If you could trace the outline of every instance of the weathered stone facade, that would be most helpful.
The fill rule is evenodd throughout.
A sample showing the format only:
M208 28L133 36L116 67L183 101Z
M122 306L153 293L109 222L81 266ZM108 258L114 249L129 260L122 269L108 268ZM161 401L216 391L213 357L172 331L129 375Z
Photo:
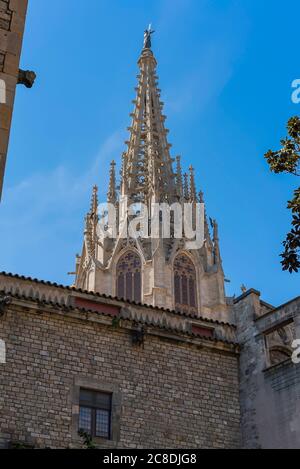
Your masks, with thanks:
M300 297L278 308L274 308L260 300L260 293L254 290L250 290L235 301L235 305L237 325L237 337L241 347L240 365L241 413L242 418L241 425L243 446L250 448L299 448L300 434L300 365L292 362L292 344L295 339L300 339Z
M293 339L300 337L300 304L298 298L276 309L261 300L259 292L250 290L235 300L232 313L236 318L235 325L167 310L122 301L94 293L5 274L0 274L0 342L5 344L6 363L0 363L0 446L5 447L14 442L36 447L71 448L81 447L81 440L78 435L79 392L81 388L112 393L113 397L111 440L95 440L100 448L298 448L300 432L300 364L293 363L291 356Z
M66 448L80 445L78 434L78 387L110 391L114 397L112 441L98 441L99 446L123 448L236 448L240 446L238 371L238 350L234 340L236 330L233 326L197 318L188 317L172 312L122 302L69 289L0 274L0 290L12 299L0 321L0 338L6 342L6 364L0 364L0 438L2 447L16 441L39 447ZM145 333L143 346L132 343L132 332L143 326ZM118 321L114 326L111 321L117 317Z
M5 170L6 158L8 147L11 123L13 111L16 87L19 77L19 66L26 16L28 0L0 0L0 199L1 197Z

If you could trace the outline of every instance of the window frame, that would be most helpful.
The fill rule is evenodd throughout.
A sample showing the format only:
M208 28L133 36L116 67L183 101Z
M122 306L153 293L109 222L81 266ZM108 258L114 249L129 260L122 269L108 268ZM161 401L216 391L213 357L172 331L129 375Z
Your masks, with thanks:
M121 407L122 400L122 396L119 385L105 381L91 376L86 377L86 376L79 375L79 376L74 377L73 385L70 390L70 405L72 408L72 426L71 430L72 438L72 447L76 448L80 448L82 444L82 439L78 433L79 429L80 396L80 390L84 389L101 393L111 394L112 397L111 402L111 417L110 424L111 422L110 440L99 437L93 438L93 442L100 448L117 448L120 438Z
M87 432L92 438L99 438L107 440L111 440L111 433L112 421L111 423L112 415L112 394L107 392L93 390L84 388L80 388L79 407L79 414L78 431L82 430ZM81 397L81 393L85 391L88 392L95 396L95 402L97 395L104 395L109 396L110 401L109 402L109 409L104 408L103 406L101 407L95 403L91 402L90 404L83 403ZM97 411L104 411L108 412L108 429L107 436L97 435ZM90 427L89 432L85 429L80 426L80 411L82 408L87 409L91 411L91 423Z

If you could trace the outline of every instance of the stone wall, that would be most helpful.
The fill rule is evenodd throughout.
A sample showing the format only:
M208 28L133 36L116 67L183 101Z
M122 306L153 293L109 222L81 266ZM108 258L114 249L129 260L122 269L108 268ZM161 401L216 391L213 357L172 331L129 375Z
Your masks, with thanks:
M6 364L0 364L0 438L4 446L11 441L27 443L36 447L51 447L58 448L78 446L78 390L80 386L101 391L110 391L116 396L113 421L114 435L112 441L99 442L99 446L125 448L237 448L240 444L240 427L238 365L238 355L235 348L225 343L186 335L159 327L147 327L143 346L132 345L132 329L137 326L134 322L124 320L113 327L109 309L106 316L69 310L23 299L20 289L20 300L13 299L0 319L0 339L6 341ZM34 284L30 295L35 297ZM132 307L127 304L126 311Z
M300 298L295 299L287 304L275 309L268 308L261 302L259 292L251 291L236 300L237 336L241 345L240 366L240 388L242 443L244 447L269 449L284 448L299 448L300 434L300 364L293 363L290 354L292 340L300 337ZM271 342L277 352L274 362L270 361L270 354L267 337L273 335Z
M0 0L0 199L1 197L9 138L12 114L13 110L16 86L18 79L19 65L28 0ZM2 97L5 96L5 101Z

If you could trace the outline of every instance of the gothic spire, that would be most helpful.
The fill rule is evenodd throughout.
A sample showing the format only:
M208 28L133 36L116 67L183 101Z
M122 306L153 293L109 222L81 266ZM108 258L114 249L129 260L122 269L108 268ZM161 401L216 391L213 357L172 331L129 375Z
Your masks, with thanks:
M176 198L175 176L173 169L173 160L170 155L170 145L167 140L168 131L164 125L165 117L162 112L163 104L160 100L160 90L158 86L156 71L157 62L150 47L151 43L149 36L151 30L145 38L144 47L138 62L140 73L138 77L137 95L134 101L134 110L131 115L133 124L129 127L130 137L127 143L128 147L124 161L124 169L127 175L127 195L122 187L122 195L126 195L134 201L142 201L146 203L165 201L173 202Z
M220 256L217 224L212 222L213 234L212 238L205 208L204 232L206 241L203 246L190 251L189 259L198 274L197 282L189 282L188 295L183 295L186 288L186 277L183 264L179 261L181 273L180 288L182 299L178 297L171 287L175 272L172 266L173 259L183 255L188 246L185 242L190 240L190 234L185 225L178 235L180 224L174 210L176 201L184 209L182 223L189 219L184 215L192 215L193 229L197 228L199 210L195 203L199 201L204 204L203 192L197 195L194 170L191 166L184 175L180 157L175 160L171 157L165 120L156 70L157 63L152 50L151 40L153 32L150 27L145 33L143 48L138 61L139 71L135 97L126 151L123 153L120 174L120 185L116 178L116 165L113 160L110 168L107 201L114 204L113 221L105 207L98 216L98 204L97 187L93 189L91 207L86 217L86 226L82 254L76 261L76 287L112 296L124 296L124 287L129 299L138 297L140 301L153 306L175 309L179 300L184 311L197 309L199 316L217 312L221 318L227 307L224 292L224 278ZM170 208L170 232L164 230L164 217L161 209L158 218L155 203L164 204L160 209ZM122 271L122 257L135 254L140 260L125 262L128 275ZM147 206L150 226L144 226L144 219L139 202L144 202ZM131 221L136 229L140 226L141 236L134 240L128 228ZM134 204L134 215L126 209ZM110 226L110 222L117 221L117 226ZM191 203L192 207L185 207L184 203ZM135 252L127 252L128 248L134 248ZM184 300L183 296L190 296L189 300ZM197 306L197 298L201 300ZM153 224L152 220L160 222ZM119 288L123 293L119 295Z

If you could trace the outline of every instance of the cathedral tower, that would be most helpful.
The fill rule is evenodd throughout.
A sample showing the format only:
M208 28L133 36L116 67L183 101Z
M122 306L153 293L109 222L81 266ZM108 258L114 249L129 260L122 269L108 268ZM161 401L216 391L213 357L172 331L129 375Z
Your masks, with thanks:
M187 249L185 234L179 239L173 236L174 221L171 215L171 234L167 237L153 237L153 227L149 237L140 236L136 240L129 236L124 237L123 229L118 228L113 237L107 237L98 229L106 215L98 210L97 186L93 188L91 207L86 217L83 248L81 256L77 257L75 287L154 306L174 309L199 316L206 316L225 320L227 311L224 288L224 276L220 254L217 223L211 221L212 235L205 214L205 243L200 249ZM130 134L126 150L122 156L120 181L117 181L115 161L111 165L107 202L113 205L117 219L121 223L124 219L124 201L135 208L130 216L141 223L139 205L143 204L147 207L149 220L153 215L153 204L191 204L204 203L203 193L197 194L193 167L189 166L189 173L182 174L181 157L172 158L170 154L171 146L168 142L168 131L165 127L165 119L156 70L157 63L151 48L151 29L145 32L144 46L138 62L139 72L131 124L128 129Z

